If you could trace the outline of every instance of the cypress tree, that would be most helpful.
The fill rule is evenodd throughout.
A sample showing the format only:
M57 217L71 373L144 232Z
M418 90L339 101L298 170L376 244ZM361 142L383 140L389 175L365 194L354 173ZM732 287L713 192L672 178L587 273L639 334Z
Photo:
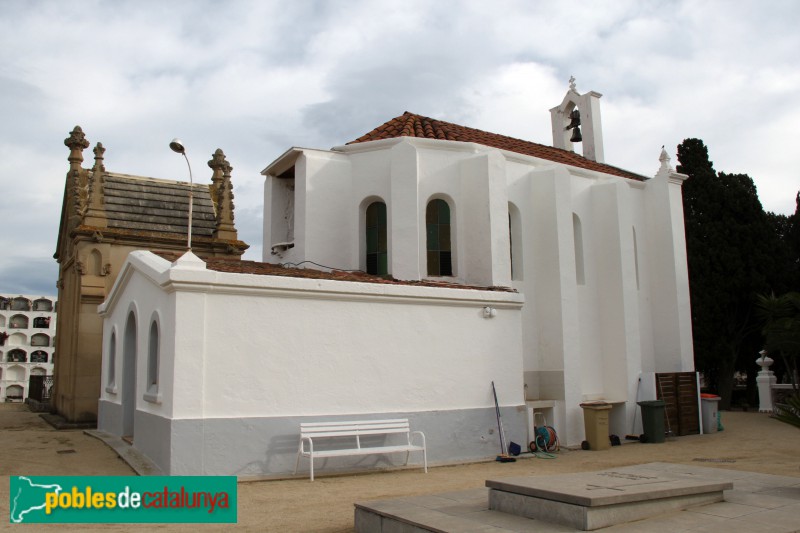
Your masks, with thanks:
M683 191L695 359L696 368L703 373L707 382L722 398L720 408L730 407L735 374L736 370L753 370L761 341L754 314L756 295L768 289L768 272L770 268L770 248L777 240L759 200L753 180L745 174L716 173L706 147L700 139L687 139L678 147L679 171L688 175ZM755 372L751 371L750 394L755 397Z

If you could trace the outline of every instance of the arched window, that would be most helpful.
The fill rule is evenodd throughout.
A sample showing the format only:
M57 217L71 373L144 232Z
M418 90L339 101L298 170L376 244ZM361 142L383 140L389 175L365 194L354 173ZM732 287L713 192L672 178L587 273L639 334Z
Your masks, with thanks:
M48 355L46 351L41 350L37 350L33 352L32 351L30 361L34 363L48 363Z
M149 335L147 374L147 380L148 392L152 394L157 394L159 378L158 374L159 366L159 331L157 322L154 320L151 324Z
M523 280L523 244L521 224L521 216L518 208L513 203L509 202L508 206L509 214L509 240L510 250L511 272L512 280Z
M136 379L137 363L137 321L135 313L131 310L128 315L123 335L121 380L122 436L134 437L134 427L137 387Z
M8 352L8 362L27 362L27 353L23 350L19 349L15 349Z
M366 214L366 267L367 273L375 275L388 275L387 217L386 204L383 202L373 202L367 207Z
M0 315L0 327L5 327L6 325L6 318L4 315Z
M575 254L576 281L578 285L585 285L584 255L584 249L582 233L582 227L580 219L577 214L573 213L574 250Z
M639 273L638 245L637 241L637 237L635 227L632 228L633 231L634 263L635 268L636 282L637 290L640 288Z
M33 321L33 328L43 329L47 329L50 327L51 319L50 317L35 317Z
M39 367L35 367L31 369L30 374L30 375L34 376L43 376L47 375L47 373L46 369Z
M108 387L112 388L115 386L116 364L116 331L112 331L108 347L107 375L106 380Z
M9 324L9 328L22 329L27 329L29 322L28 317L24 315L19 314L11 317Z
M426 212L427 271L429 276L453 276L452 263L451 230L450 208L446 201L439 199L435 199L428 203Z

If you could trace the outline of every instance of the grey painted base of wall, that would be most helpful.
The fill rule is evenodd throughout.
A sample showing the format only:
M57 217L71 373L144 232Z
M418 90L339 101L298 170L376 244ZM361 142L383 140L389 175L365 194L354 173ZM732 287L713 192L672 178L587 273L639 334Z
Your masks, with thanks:
M495 408L487 408L406 413L402 412L353 415L294 417L183 419L172 420L137 411L135 417L134 446L157 464L166 473L173 475L235 475L245 477L291 474L294 470L299 440L300 422L402 418L409 418L412 431L422 431L426 438L429 464L444 464L489 459L501 453ZM315 460L315 475L335 471L385 468L405 464L405 453L322 459ZM515 442L527 450L527 422L525 406L501 408L502 420L507 442ZM121 411L118 406L101 401L98 429L118 435L121 428ZM422 464L421 454L411 454L409 465ZM308 460L302 457L298 473L308 473ZM390 442L393 437L378 437Z
M106 401L101 399L98 404L98 418L97 425L98 429L102 430L117 436L122 436L122 406L118 404Z

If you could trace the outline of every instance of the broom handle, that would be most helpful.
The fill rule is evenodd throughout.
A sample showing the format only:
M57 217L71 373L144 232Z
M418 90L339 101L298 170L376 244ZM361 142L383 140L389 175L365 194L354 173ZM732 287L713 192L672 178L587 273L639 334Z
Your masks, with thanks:
M500 437L501 449L501 455L507 455L507 450L506 452L503 430L500 417L500 411L495 386L492 380L492 386L495 405L496 411L496 416L498 425L498 429Z

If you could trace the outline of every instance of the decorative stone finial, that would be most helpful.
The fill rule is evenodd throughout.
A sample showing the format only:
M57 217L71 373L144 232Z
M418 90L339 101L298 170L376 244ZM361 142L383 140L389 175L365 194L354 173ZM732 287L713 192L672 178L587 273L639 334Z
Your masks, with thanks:
M107 220L104 205L105 168L104 163L104 155L105 149L99 141L93 150L95 157L95 162L91 173L87 173L86 193L79 191L78 198L82 200L85 217L83 221L84 224L97 227L107 227Z
M211 193L216 209L216 228L214 234L215 238L226 240L234 240L238 239L234 224L234 212L233 195L231 179L231 172L233 168L226 159L222 149L217 149L208 164L213 170Z
M102 143L98 142L93 150L95 156L95 160L94 171L105 172L105 168L103 163L104 157L104 152L107 150L103 147Z
M225 166L229 165L226 159L224 152L218 148L214 153L211 160L208 161L208 165L212 170L217 171L223 171Z
M671 167L670 162L671 159L667 153L664 146L663 144L659 160L661 164L659 171L674 172L674 169Z
M64 144L70 149L70 154L67 160L72 164L80 164L83 160L82 151L88 147L89 143L86 139L81 127L76 125L70 133L70 136L64 140Z
M576 81L575 77L571 75L569 79L569 89L576 92Z

